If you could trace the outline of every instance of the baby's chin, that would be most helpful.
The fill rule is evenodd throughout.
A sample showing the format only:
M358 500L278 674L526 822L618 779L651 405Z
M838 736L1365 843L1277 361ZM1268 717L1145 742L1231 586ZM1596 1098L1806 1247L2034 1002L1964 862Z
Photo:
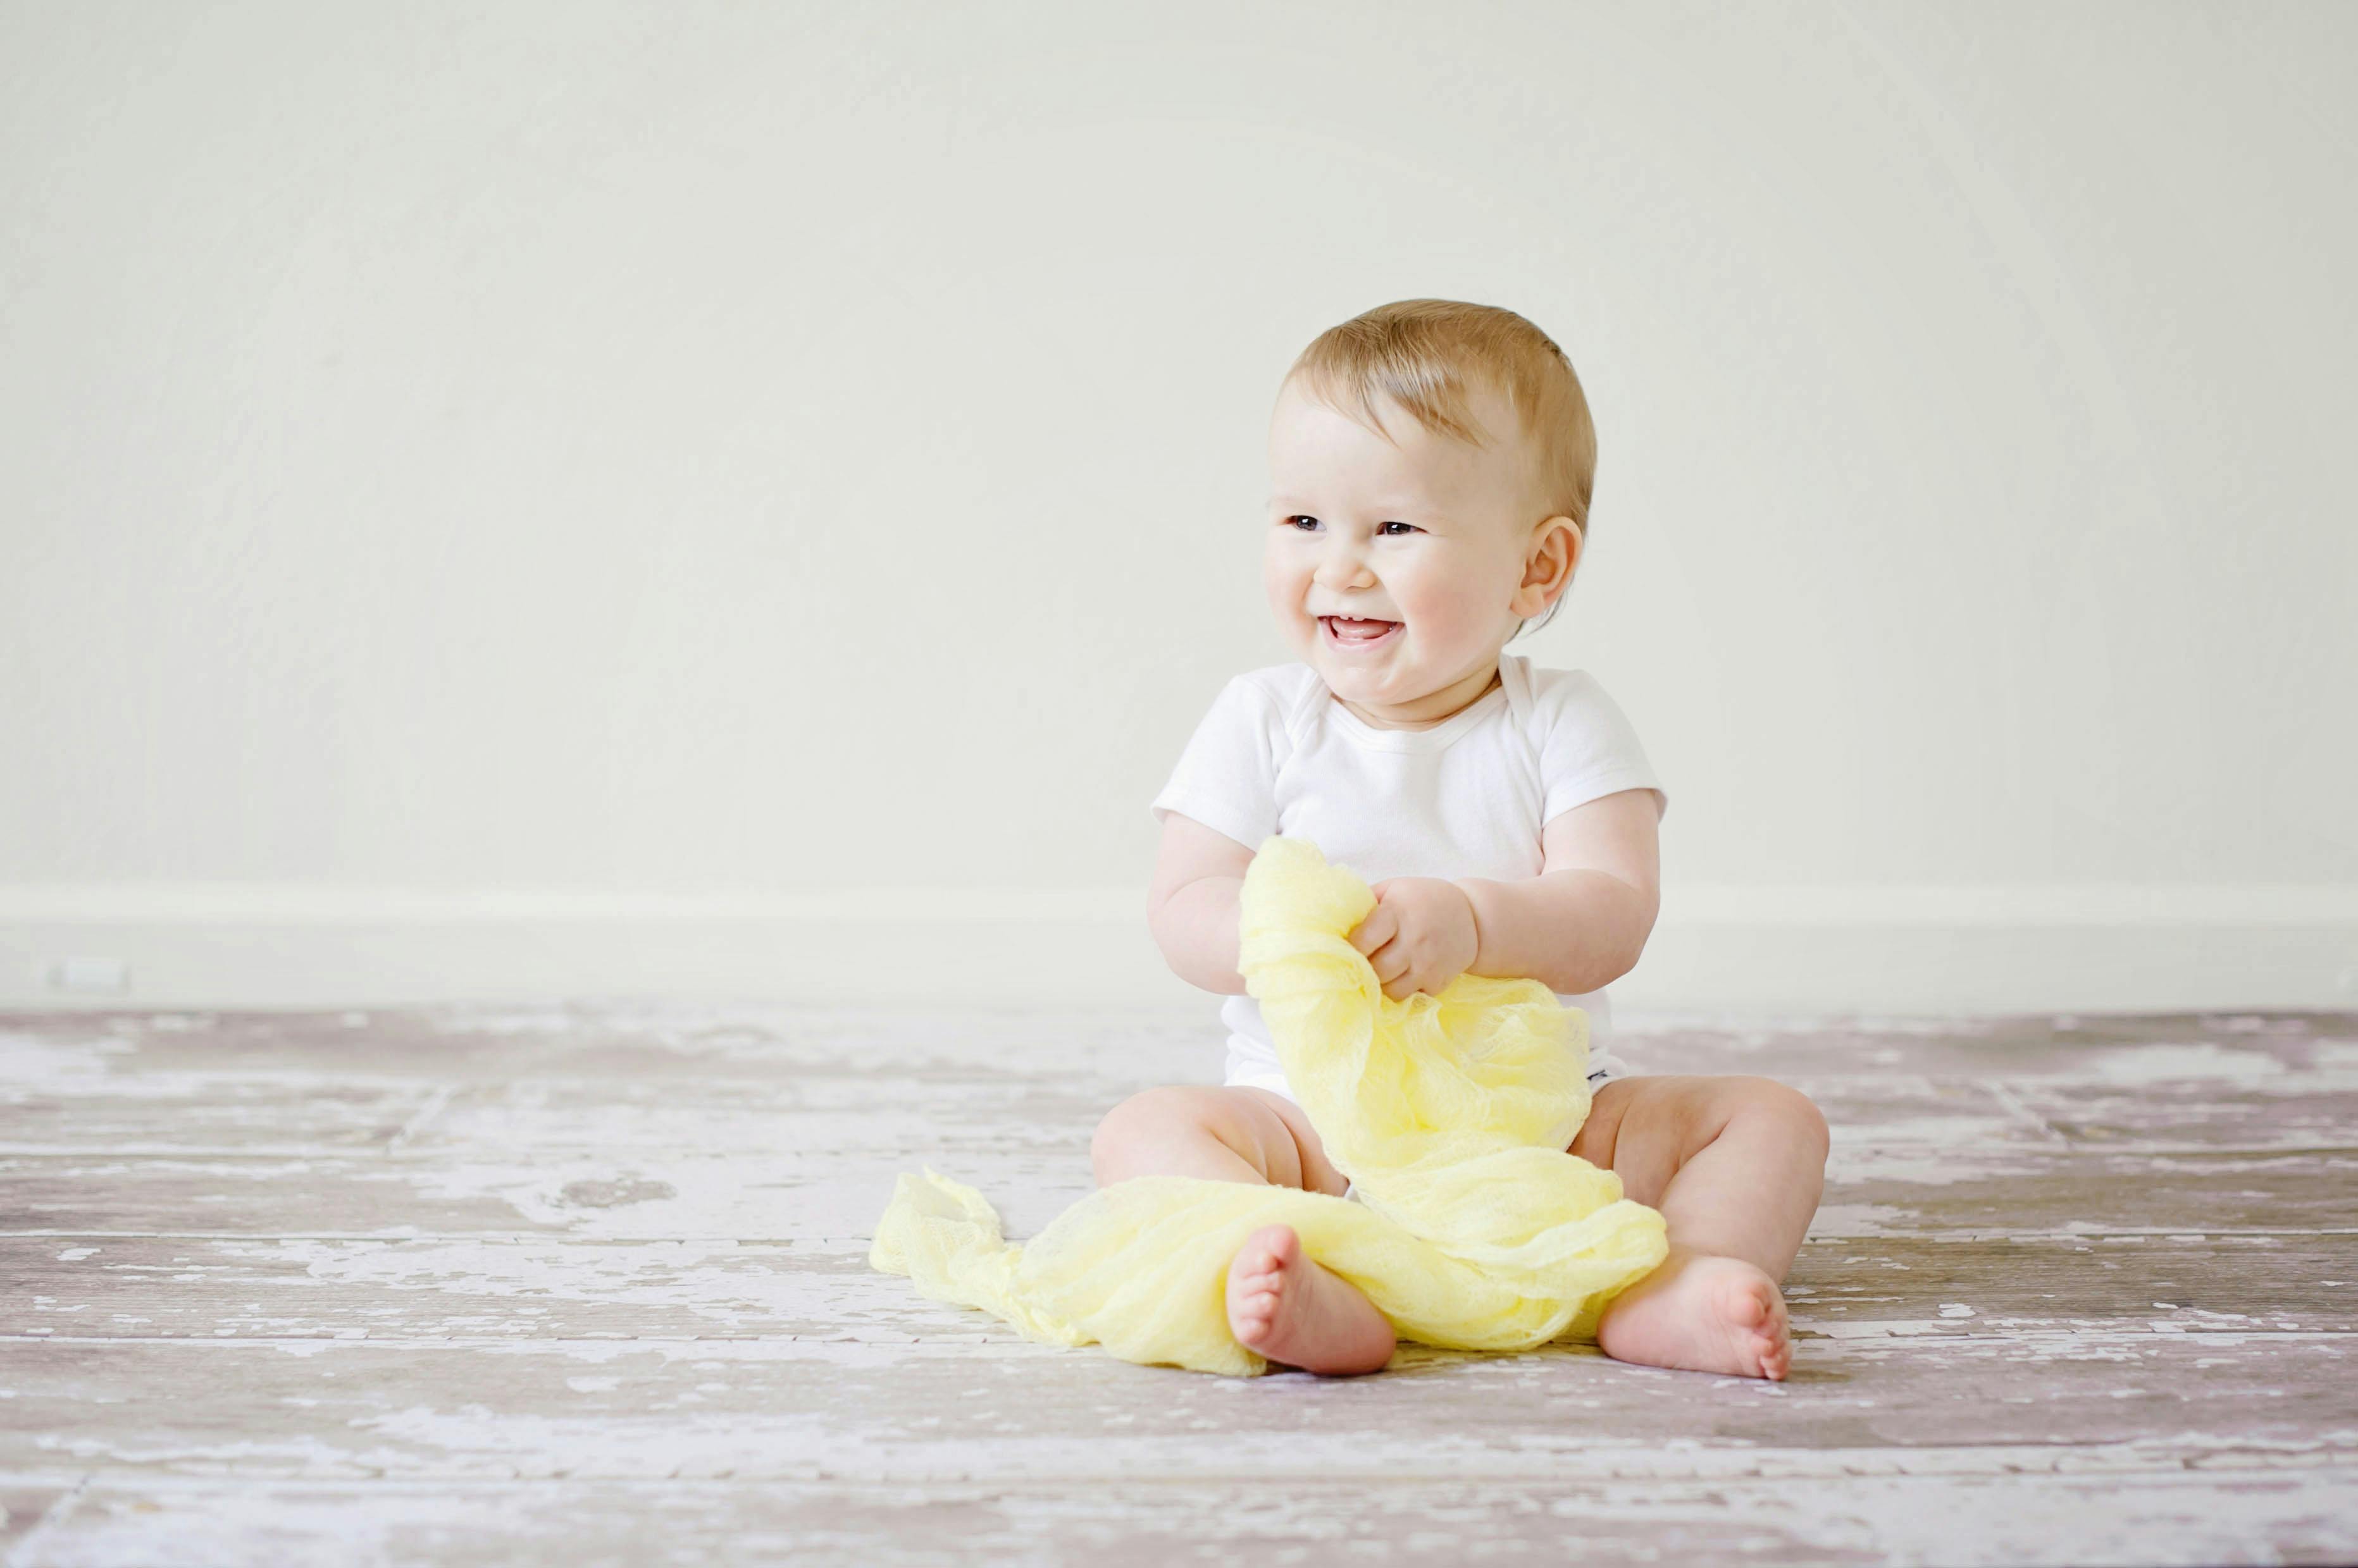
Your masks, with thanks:
M1330 650L1318 649L1309 662L1334 693L1354 699L1395 704L1412 703L1444 684L1430 678L1420 678L1420 671L1395 657L1378 664L1357 663L1347 657L1336 658Z
M1323 631L1314 630L1303 655L1334 695L1354 701L1399 708L1422 702L1453 686L1464 665L1440 669L1420 655L1429 651L1417 645L1412 630L1404 623L1393 648L1378 656L1357 657L1325 644ZM1503 651L1502 644L1492 648L1493 665Z

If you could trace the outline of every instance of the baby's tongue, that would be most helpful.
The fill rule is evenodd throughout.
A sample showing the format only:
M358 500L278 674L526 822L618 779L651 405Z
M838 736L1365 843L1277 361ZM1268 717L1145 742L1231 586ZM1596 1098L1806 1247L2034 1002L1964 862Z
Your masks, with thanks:
M1334 622L1338 634L1346 638L1371 639L1381 635L1396 624L1386 621L1349 621L1337 618Z

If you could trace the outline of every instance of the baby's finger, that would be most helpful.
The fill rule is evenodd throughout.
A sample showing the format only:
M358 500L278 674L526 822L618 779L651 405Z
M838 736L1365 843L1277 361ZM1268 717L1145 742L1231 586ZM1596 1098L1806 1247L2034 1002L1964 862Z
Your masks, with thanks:
M1370 956L1390 940L1397 931L1397 917L1388 909L1379 907L1369 914L1351 935L1350 941L1360 952Z

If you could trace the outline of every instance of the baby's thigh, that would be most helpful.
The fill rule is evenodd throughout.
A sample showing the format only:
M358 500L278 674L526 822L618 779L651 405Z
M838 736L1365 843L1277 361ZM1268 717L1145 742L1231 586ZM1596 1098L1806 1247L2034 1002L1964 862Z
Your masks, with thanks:
M1133 1175L1171 1173L1227 1176L1233 1154L1271 1184L1340 1195L1348 1184L1326 1159L1317 1136L1302 1109L1280 1095L1249 1087L1165 1086L1143 1090L1120 1103L1100 1121L1092 1142L1092 1160L1100 1185Z
M1626 1198L1657 1207L1671 1181L1689 1158L1714 1141L1733 1117L1751 1104L1782 1110L1801 1096L1787 1085L1755 1075L1645 1075L1609 1080L1594 1092L1590 1112L1569 1148L1571 1153L1620 1175Z

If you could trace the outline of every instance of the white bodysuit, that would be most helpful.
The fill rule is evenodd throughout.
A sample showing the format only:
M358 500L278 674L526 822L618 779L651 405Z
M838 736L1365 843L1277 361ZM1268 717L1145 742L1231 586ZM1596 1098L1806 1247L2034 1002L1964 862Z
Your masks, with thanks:
M1500 685L1438 725L1419 730L1374 728L1350 711L1306 663L1280 664L1235 676L1218 694L1151 807L1158 821L1174 810L1254 849L1271 833L1308 838L1332 864L1347 865L1370 884L1399 876L1520 880L1541 874L1543 824L1567 810L1619 790L1650 788L1664 814L1668 799L1625 715L1586 671L1533 668L1526 656L1501 654ZM1226 1084L1264 1087L1292 1098L1256 999L1226 997L1219 1015L1228 1033ZM1591 1083L1628 1075L1629 1066L1613 1053L1607 991L1559 997L1588 1014Z

